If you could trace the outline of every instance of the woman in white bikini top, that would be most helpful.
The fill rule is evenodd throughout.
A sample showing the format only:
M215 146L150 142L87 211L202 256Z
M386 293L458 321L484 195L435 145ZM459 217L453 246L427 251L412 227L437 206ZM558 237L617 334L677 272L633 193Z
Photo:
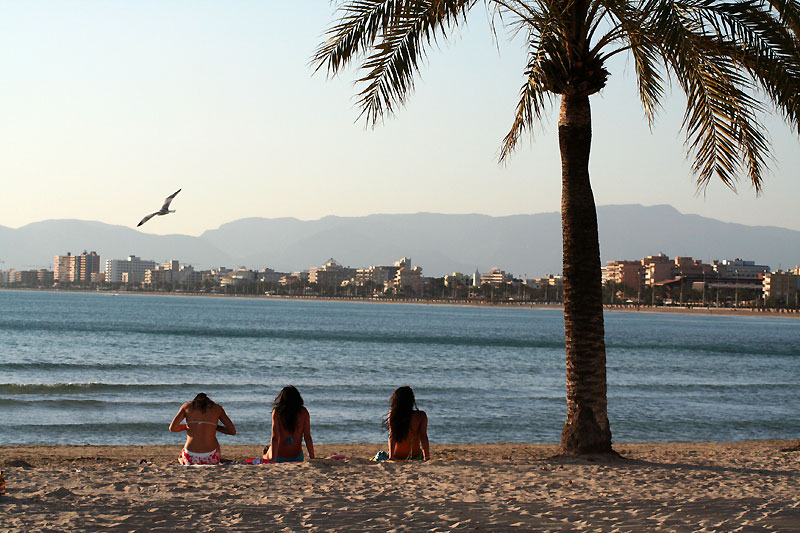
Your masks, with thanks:
M220 405L215 403L204 393L200 393L190 402L183 404L170 424L169 431L176 432L187 431L187 438L179 460L183 464L218 464L220 459L219 443L216 436L217 431L231 435L236 435L235 426ZM179 423L184 419L186 423Z

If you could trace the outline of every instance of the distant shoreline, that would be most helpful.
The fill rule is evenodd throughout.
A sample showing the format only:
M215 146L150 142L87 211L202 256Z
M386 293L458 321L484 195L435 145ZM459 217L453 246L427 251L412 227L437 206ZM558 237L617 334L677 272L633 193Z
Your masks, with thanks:
M256 299L292 301L316 301L427 305L452 305L470 307L490 307L563 310L563 305L559 303L529 302L525 301L491 302L480 300L457 299L388 298L298 296L254 295L241 294L233 295L214 293L145 291L74 289L63 290L53 289L14 288L2 287L2 291L30 292L77 293L109 294L114 295L173 296ZM733 308L689 306L656 306L629 304L603 304L604 311L634 313L656 313L719 316L742 316L791 318L800 319L800 310L794 309L766 308Z

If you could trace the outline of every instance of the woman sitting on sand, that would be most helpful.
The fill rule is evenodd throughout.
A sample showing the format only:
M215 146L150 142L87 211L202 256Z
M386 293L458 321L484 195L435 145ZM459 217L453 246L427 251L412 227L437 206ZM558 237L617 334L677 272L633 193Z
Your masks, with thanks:
M305 440L310 459L316 458L310 431L310 415L298 390L293 386L285 386L273 402L271 434L270 445L264 448L262 459L265 462L279 463L286 462L302 462L304 458L301 441Z
M430 460L429 443L427 432L427 414L417 408L413 391L409 386L402 386L395 390L390 399L390 410L383 422L383 427L389 431L388 443L389 447L389 460Z
M179 463L186 465L216 465L220 463L221 453L216 435L217 431L234 436L236 432L234 425L221 406L215 403L204 393L200 393L190 402L183 404L169 426L169 431L176 432L187 431L187 440L179 458ZM185 419L186 423L179 423Z

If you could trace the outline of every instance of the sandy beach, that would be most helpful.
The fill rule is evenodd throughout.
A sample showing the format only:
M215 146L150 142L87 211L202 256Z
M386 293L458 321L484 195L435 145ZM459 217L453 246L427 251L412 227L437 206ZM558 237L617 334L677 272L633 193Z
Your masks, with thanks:
M124 530L329 531L451 530L636 531L795 531L800 530L800 447L794 441L760 441L740 443L618 444L614 447L624 457L613 461L551 459L555 446L512 443L505 444L433 445L430 463L374 463L367 460L381 445L373 444L317 445L318 459L297 464L259 466L228 464L215 467L182 467L176 463L179 446L0 446L0 460L7 479L7 493L0 501L0 531ZM225 446L223 460L239 463L258 454L260 446ZM344 460L329 459L334 453L347 456Z

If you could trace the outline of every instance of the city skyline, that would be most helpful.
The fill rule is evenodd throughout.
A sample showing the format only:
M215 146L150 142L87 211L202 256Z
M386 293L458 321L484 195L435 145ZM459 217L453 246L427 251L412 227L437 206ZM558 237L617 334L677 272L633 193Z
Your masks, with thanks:
M313 74L307 63L333 17L333 6L320 0L300 5L230 3L198 7L186 2L166 4L148 1L131 4L26 2L0 4L0 47L21 52L0 57L6 81L0 88L0 141L5 151L0 161L5 193L0 200L0 225L17 228L41 219L86 218L134 228L142 212L178 188L184 188L172 207L178 212L144 226L146 233L195 235L240 217L318 219L327 216L360 216L376 213L480 213L495 216L558 211L560 203L559 157L555 134L555 116L503 166L497 163L499 145L510 124L524 62L524 45L500 35L495 48L484 13L477 9L460 36L429 57L409 106L373 130L356 121L352 82L357 73L334 80ZM678 97L662 110L651 135L642 114L625 58L613 64L608 88L592 101L595 109L592 177L598 204L670 204L683 211L732 222L800 229L800 213L793 207L800 192L798 138L776 117L767 118L776 156L761 199L742 181L738 197L714 181L705 195L696 196L679 129L682 114Z

